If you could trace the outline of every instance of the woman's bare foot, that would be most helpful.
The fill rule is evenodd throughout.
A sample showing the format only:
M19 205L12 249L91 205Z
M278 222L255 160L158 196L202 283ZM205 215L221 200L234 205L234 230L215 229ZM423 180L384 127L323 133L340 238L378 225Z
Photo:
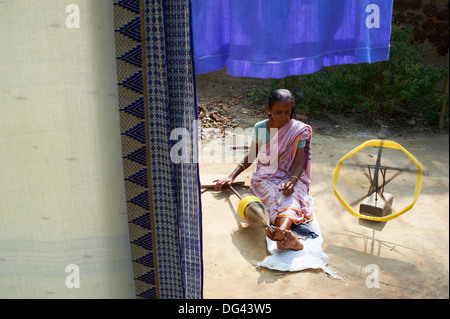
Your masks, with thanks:
M270 229L272 228L267 227L265 232L268 238L274 241L280 241L285 239L285 235L284 233L285 231L278 227L274 226L274 230Z
M303 245L297 237L293 232L289 230L285 230L284 232L284 236L285 236L283 240L277 242L277 248L280 249L289 249L297 251L303 249Z

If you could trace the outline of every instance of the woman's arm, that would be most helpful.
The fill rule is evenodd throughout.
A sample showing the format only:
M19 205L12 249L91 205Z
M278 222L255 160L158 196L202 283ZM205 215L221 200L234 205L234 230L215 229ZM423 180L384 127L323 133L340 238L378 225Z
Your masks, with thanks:
M230 175L227 178L219 180L215 180L212 182L216 183L215 188L215 190L221 190L224 186L228 186L231 185L238 175L241 173L250 166L251 166L254 161L257 157L258 153L258 144L257 144L253 141L252 141L249 152Z
M293 193L294 191L294 186L299 180L303 171L305 160L305 153L304 148L298 148L294 159L292 174L288 182L282 184L281 186L281 190L283 195L289 195Z

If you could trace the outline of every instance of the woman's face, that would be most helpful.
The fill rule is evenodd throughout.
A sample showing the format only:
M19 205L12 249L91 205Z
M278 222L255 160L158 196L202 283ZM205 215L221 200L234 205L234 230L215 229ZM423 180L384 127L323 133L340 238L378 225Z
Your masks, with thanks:
M291 117L292 109L292 101L277 101L279 102L274 102L271 109L268 108L270 113L271 113L272 123L274 127L279 128L280 128L290 121Z

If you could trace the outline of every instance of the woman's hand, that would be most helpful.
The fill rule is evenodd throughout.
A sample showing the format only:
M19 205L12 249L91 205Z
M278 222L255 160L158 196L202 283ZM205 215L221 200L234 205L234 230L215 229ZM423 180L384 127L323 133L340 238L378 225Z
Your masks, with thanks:
M214 188L217 192L217 190L221 190L224 186L230 186L233 182L235 180L230 177L227 177L227 178L219 180L214 180L213 183L217 183L216 184Z
M283 195L287 196L291 195L294 191L294 184L290 181L289 181L285 183L282 183L280 189Z

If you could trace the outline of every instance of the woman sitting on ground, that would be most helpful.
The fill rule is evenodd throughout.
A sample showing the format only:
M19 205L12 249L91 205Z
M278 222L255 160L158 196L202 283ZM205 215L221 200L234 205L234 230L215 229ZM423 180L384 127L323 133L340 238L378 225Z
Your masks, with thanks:
M253 192L269 209L271 222L275 227L273 231L267 227L266 234L271 240L276 240L278 249L286 249L299 250L303 249L303 245L291 229L292 226L311 221L313 217L313 204L309 195L311 157L311 145L312 130L310 126L292 118L295 114L294 98L288 90L280 89L272 92L269 97L267 108L269 118L257 123L254 127L250 151L232 173L226 179L216 180L215 190L219 190L223 187L231 185L235 178L252 164L257 157L257 164L251 180L251 188Z

